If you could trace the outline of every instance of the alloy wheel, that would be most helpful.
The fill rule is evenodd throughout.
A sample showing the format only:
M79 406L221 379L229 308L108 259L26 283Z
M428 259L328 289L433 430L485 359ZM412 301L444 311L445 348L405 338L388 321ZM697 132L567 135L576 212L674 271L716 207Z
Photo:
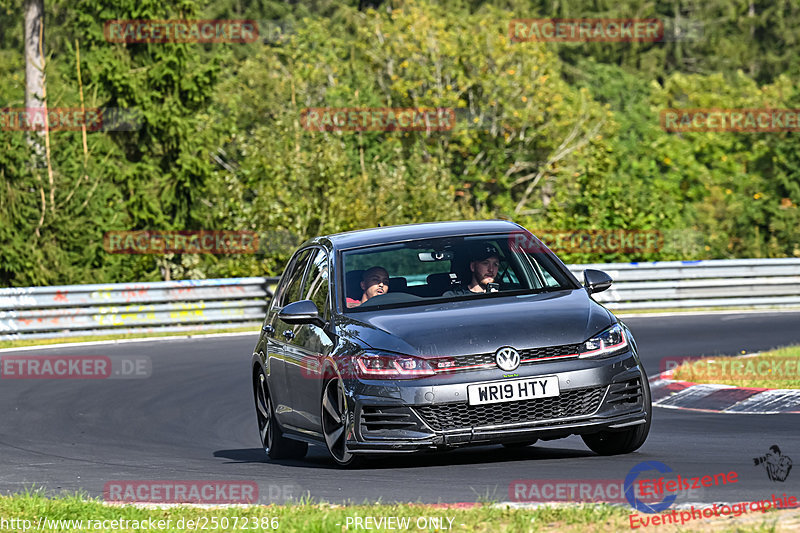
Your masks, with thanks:
M327 383L322 394L322 428L327 447L334 460L341 465L349 465L353 460L354 456L347 450L347 431L349 411L343 385L340 379L332 378Z
M260 434L262 444L266 452L269 453L272 440L272 409L271 402L265 388L265 383L266 379L263 372L259 372L258 379L256 385L256 404L259 434Z

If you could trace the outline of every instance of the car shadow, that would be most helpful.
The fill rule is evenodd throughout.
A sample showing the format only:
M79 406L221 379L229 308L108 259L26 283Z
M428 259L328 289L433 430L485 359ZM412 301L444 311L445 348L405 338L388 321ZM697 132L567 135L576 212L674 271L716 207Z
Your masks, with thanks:
M213 452L214 457L229 459L231 463L261 463L268 462L268 459L263 448L247 448L245 449L238 449L218 450Z
M592 451L567 448L547 447L541 444L517 448L507 448L500 446L485 446L431 453L369 457L350 469L365 470L378 470L402 468L416 468L434 466L449 466L487 464L520 461L531 461L579 458L597 456ZM311 468L340 469L322 447L310 447L307 456L300 460L270 460L261 448L218 450L213 452L214 457L229 459L231 463L272 463L287 466Z

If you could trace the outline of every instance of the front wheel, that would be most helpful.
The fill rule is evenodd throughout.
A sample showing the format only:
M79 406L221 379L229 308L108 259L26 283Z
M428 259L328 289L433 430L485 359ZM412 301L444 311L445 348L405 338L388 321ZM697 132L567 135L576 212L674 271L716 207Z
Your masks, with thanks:
M583 441L591 450L600 455L611 455L626 454L634 451L643 445L649 433L650 421L649 415L647 421L648 422L619 431L604 431L592 434L582 435Z
M343 384L339 378L335 377L329 379L323 389L321 404L321 412L322 428L327 448L331 456L339 466L352 466L356 461L356 457L348 451L347 442L347 431L349 423L349 410Z
M650 430L652 415L652 401L649 383L646 376L642 373L641 381L644 407L646 415L645 423L630 427L623 430L613 431L602 431L598 433L582 435L583 441L591 450L600 455L614 455L630 453L642 446L646 440Z
M255 381L255 399L259 433L264 450L271 459L296 459L303 458L307 452L307 443L297 441L284 437L275 417L272 404L266 383L266 378L264 372L260 370Z

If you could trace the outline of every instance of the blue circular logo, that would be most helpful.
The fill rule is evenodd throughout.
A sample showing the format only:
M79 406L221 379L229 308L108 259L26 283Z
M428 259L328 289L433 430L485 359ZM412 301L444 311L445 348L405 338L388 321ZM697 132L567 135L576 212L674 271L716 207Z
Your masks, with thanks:
M672 472L672 469L664 463L657 461L645 461L638 464L631 469L627 475L624 482L625 497L633 508L639 511L652 514L661 512L669 508L676 499L676 494L666 495L661 502L651 504L643 502L636 497L634 490L634 484L640 473L651 470L655 470L661 473L665 473Z

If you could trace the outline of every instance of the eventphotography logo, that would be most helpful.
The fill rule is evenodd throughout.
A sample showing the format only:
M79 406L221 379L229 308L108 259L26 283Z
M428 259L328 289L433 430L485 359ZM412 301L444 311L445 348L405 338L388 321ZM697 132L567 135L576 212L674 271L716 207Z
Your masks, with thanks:
M759 457L753 458L754 465L757 466L763 465L770 480L774 482L784 482L787 478L792 467L792 460L787 456L782 454L780 448L776 445L772 445L766 454Z
M728 504L714 504L697 507L692 505L679 511L673 510L667 513L644 516L634 513L629 516L630 529L636 529L656 525L682 525L693 520L697 520L733 516L737 517L749 512L759 512L763 513L770 509L788 509L797 507L797 499L793 496L788 496L784 492L782 497L772 494L769 500L757 500Z
M347 107L343 108L333 107L317 107L303 109L300 116L300 121L303 128L310 131L328 132L339 131L345 132L414 131L448 131L453 129L456 121L455 110L451 108L391 108Z
M665 109L660 112L660 124L663 131L676 133L685 132L794 132L800 131L800 109L775 109L759 108L746 109L688 108L686 109Z
M738 483L738 474L733 471L716 473L712 475L705 475L689 477L677 474L675 478L668 478L664 476L646 478L643 473L653 470L660 474L672 473L672 469L664 463L657 461L644 461L634 466L629 472L625 479L624 485L626 498L631 506L638 511L651 514L659 513L669 508L676 500L679 494L685 494L689 491L706 489L712 487ZM658 501L654 503L645 499L657 497Z
M250 254L258 253L259 241L257 232L246 230L235 231L199 230L161 231L140 230L142 231L109 231L104 235L103 246L107 253L128 254Z
M165 20L155 20L138 19L134 20L108 20L104 26L104 36L107 41L113 43L252 43L259 39L259 27L257 22L253 20L185 20L181 19Z
M149 378L152 373L152 363L149 356L128 356L122 357L94 356L34 356L4 355L0 358L0 378L5 379L132 379Z
M624 494L631 507L639 511L647 513L657 513L668 509L677 498L676 494L665 495L663 499L655 503L647 502L636 495L634 485L641 473L654 470L660 473L667 473L672 472L672 469L664 463L657 461L644 461L634 466L627 475L624 481Z
M543 42L656 42L664 39L664 23L658 19L584 18L544 18L542 19L513 19L509 26L509 37L512 42L524 42L528 41Z

